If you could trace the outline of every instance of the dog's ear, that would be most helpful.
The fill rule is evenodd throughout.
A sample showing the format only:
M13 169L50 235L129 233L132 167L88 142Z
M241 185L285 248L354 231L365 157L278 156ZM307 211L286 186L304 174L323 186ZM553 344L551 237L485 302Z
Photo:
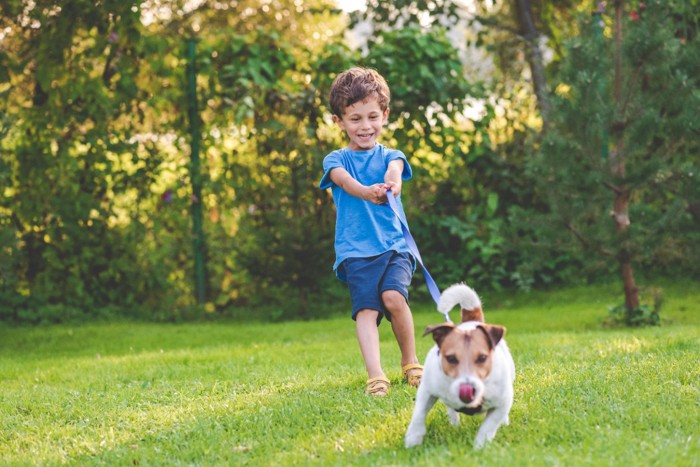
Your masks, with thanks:
M447 322L439 325L428 326L423 334L423 338L424 337L429 334L432 334L434 340L439 346L444 339L450 332L454 330L455 324Z
M477 326L485 333L488 339L492 349L496 347L506 333L506 328L502 326L487 324L481 324Z

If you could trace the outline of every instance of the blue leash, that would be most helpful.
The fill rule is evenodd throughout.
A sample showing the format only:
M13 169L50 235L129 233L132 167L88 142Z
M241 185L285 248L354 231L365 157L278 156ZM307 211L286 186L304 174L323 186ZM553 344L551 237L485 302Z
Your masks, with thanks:
M428 289L437 306L441 295L440 290L424 264L416 243L410 231L406 222L401 216L394 196L390 189L386 191L389 206L400 221L403 235L412 253L422 268ZM447 312L444 315L447 322L452 322Z

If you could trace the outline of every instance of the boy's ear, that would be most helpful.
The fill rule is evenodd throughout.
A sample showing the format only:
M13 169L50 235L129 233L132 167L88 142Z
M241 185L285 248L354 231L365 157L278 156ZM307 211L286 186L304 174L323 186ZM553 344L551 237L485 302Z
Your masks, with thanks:
M382 123L386 123L388 121L388 117L390 112L390 108L388 106L384 112L383 118L384 122Z

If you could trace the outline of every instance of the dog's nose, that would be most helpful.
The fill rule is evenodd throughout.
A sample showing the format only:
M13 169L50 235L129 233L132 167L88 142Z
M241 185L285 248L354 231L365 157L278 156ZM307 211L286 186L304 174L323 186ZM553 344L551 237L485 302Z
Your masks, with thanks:
M474 386L468 383L464 383L459 386L459 397L461 401L465 403L471 403L474 399Z

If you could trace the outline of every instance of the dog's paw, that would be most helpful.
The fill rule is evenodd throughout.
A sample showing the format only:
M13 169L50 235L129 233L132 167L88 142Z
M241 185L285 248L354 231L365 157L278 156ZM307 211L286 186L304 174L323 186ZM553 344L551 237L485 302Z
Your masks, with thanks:
M482 448L495 437L495 430L493 431L484 430L482 424L482 427L477 434L474 441L474 449L478 450Z
M409 448L420 445L423 441L424 433L407 433L405 437L405 448Z
M448 407L446 408L449 421L452 426L458 426L460 423L460 414L456 411L455 410Z

